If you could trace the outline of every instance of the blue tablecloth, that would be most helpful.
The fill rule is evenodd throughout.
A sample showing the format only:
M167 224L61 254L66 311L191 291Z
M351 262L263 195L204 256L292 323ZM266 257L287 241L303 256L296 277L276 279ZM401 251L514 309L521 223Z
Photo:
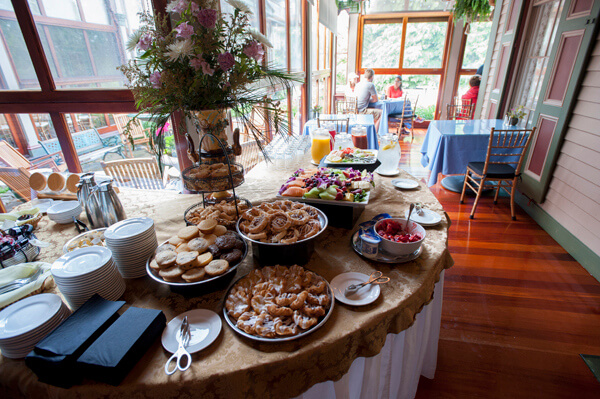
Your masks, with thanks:
M430 124L421 149L422 157L421 163L424 167L428 167L432 172L428 182L428 187L436 184L439 172L445 175L465 173L468 162L477 161L485 161L491 128L502 129L520 129L516 127L505 127L502 120L469 120L465 121L459 120L433 120Z
M346 115L350 118L349 123L349 129L351 132L352 126L361 125L366 127L369 149L378 149L378 145L377 134L375 128L373 115L365 114L360 114L356 115ZM317 119L310 119L304 126L303 131L303 135L309 135L311 131L317 127ZM323 114L319 116L322 122L328 118L341 118L345 115L332 115Z
M390 115L397 114L402 114L404 102L404 98L399 98L397 99L392 99L384 100L369 104L368 108L377 108L382 110L381 121L379 126L379 130L378 134L383 135L388 134L388 119ZM405 117L412 117L412 109L409 100L407 106L405 110ZM412 124L412 119L404 122L407 128L411 128Z

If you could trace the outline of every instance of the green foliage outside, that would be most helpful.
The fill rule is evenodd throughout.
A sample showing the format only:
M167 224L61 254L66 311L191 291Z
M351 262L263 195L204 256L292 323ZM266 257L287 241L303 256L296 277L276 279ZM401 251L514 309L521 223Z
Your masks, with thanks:
M448 3L447 1L439 0L412 0L408 1L404 0L370 0L367 4L367 13L386 12L416 11L444 10Z
M492 24L490 20L485 22L475 22L470 24L470 32L467 39L463 61L463 68L476 69L484 63L489 43L489 40Z
M430 105L425 107L419 106L417 106L416 115L417 115L425 120L433 120L435 117L435 105Z

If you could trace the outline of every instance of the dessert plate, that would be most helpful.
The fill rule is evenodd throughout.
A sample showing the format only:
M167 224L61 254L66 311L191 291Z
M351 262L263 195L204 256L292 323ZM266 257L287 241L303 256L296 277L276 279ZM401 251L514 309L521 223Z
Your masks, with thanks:
M347 305L360 306L367 305L374 302L380 296L380 289L379 285L371 284L365 287L360 288L356 293L348 297L344 293L347 287L353 284L359 284L368 281L369 277L365 274L356 272L348 272L340 274L333 278L330 284L335 297L339 301Z
M410 179L395 179L393 180L392 181L392 186L393 184L396 188L403 189L414 189L419 187L419 183L417 181Z
M383 172L379 170L379 168L374 171L380 175L385 176L394 176L400 173L400 169L399 168L394 171L390 172Z
M414 211L411 215L411 220L420 224L423 226L434 226L440 223L442 219L442 216L438 214L438 213L428 209L421 209L422 215ZM408 210L405 211L405 217L409 216L408 215Z
M3 340L14 338L27 333L32 332L41 327L49 321L60 311L62 304L61 298L57 295L48 293L43 293L23 299L5 308L0 314L0 339Z
M175 353L178 349L179 344L176 339L176 334L180 327L184 317L188 317L190 332L190 340L186 349L190 354L195 353L207 347L214 342L220 333L222 327L222 323L218 314L212 311L205 309L196 309L181 314L173 318L167 325L162 335L161 341L164 348L171 353Z
M362 253L360 240L359 233L359 229L351 236L351 246L358 254L366 259L377 262L395 264L410 262L411 261L418 258L423 252L423 245L420 246L418 250L410 254L406 255L394 255L390 254L386 251L380 246L376 257L370 257L366 256Z

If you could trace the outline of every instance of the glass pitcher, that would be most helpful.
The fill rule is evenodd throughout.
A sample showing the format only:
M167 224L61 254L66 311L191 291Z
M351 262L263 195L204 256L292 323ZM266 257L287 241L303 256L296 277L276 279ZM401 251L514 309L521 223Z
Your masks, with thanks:
M368 149L368 141L366 127L361 125L357 125L352 127L351 131L352 141L355 147L361 149Z
M397 172L399 163L401 157L400 150L400 146L398 140L398 136L393 134L388 134L386 135L379 136L379 144L378 159L381 164L378 169L380 172L385 173L392 174Z
M334 141L333 149L336 150L343 150L347 148L351 148L353 147L353 143L350 134L341 132L343 133L336 134Z
M331 136L328 130L324 128L318 128L311 131L311 152L312 162L318 165L323 157L327 156L329 154L331 146Z

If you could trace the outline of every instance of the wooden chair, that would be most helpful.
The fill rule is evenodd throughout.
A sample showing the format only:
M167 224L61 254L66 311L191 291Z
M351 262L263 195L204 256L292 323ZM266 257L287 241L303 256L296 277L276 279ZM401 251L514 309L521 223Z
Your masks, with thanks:
M357 99L356 97L346 97L342 100L338 100L336 103L336 114L340 115L341 114L358 114Z
M329 117L322 120L319 116L317 119L317 126L320 127L322 123L331 123L335 125L336 132L338 133L342 132L349 133L349 117L345 117L333 118Z
M447 120L472 120L476 104L472 104L471 99L462 99L455 97L452 104L447 104Z
M16 194L23 199L27 201L31 200L31 189L29 183L30 172L26 168L20 167L15 168L13 167L0 167L0 179Z
M133 157L133 148L129 136L125 132L126 124L132 119L126 114L112 114L113 118L120 134L122 143L129 153L130 157ZM133 145L144 145L148 146L149 140L149 134L153 134L142 127L139 121L136 121L130 124L130 133L133 140Z
M388 122L397 123L397 132L398 137L401 137L401 130L405 125L406 123L410 123L410 131L411 141L414 140L414 120L416 117L415 112L419 97L418 94L413 105L409 99L408 100L408 95L405 95L402 112L399 114L390 114L388 117Z
M244 168L244 172L247 173L255 166L259 163L261 159L262 153L258 144L255 140L251 140L241 144L242 150L241 156L237 157L236 162L240 163ZM265 142L261 140L261 145L264 146Z
M102 167L106 174L114 178L118 186L122 186L143 189L164 189L166 184L165 180L161 176L156 159L152 158L135 158L105 162L101 162ZM165 176L169 175L165 172Z
M512 219L516 221L514 206L514 199L516 184L520 174L525 152L536 130L535 128L528 130L497 130L492 127L485 162L468 162L460 201L463 205L467 186L477 193L470 216L473 220L478 202L484 189L496 189L494 204L497 203L500 187L508 193L510 188L510 202ZM486 185L486 181L492 181L493 183Z
M61 171L51 155L42 156L31 161L26 158L6 141L0 141L0 163L7 167L22 168L29 170L41 168L49 168L57 172Z

